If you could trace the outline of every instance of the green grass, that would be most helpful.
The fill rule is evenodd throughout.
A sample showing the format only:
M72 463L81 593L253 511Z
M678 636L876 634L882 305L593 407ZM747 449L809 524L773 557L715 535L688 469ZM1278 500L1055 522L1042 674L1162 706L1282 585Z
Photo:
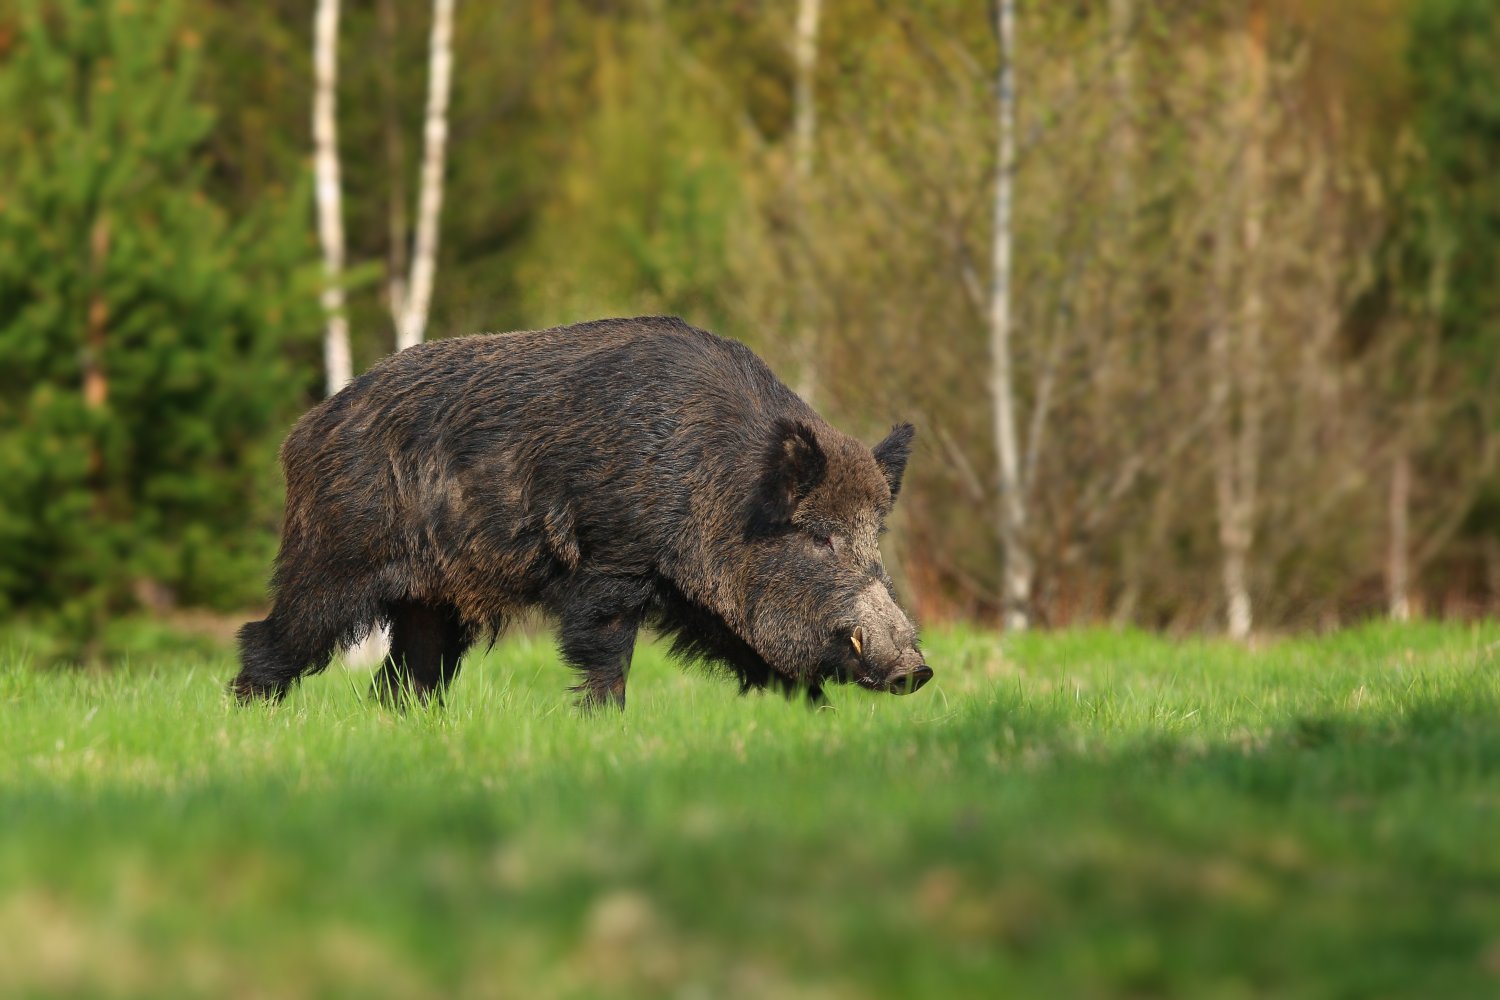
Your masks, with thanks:
M679 671L649 646L638 655L626 715L580 718L567 707L568 676L546 642L510 641L465 668L446 709L395 716L364 701L365 679L338 669L311 680L280 708L239 710L225 703L228 660L137 663L111 673L42 672L13 652L0 662L0 995L568 996L1483 997L1500 992L1500 627L1373 627L1246 652L1226 644L1107 633L1026 636L1003 645L980 633L934 634L927 644L938 680L908 699L836 690L834 711L814 713L772 697L739 698L730 684Z

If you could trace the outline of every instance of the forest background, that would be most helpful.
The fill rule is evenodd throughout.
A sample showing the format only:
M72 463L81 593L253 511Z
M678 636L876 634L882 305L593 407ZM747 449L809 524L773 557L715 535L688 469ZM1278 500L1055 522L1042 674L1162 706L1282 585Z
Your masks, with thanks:
M547 326L611 315L670 313L753 346L835 424L873 441L897 418L919 425L918 448L885 553L898 585L925 623L964 618L1020 626L1110 622L1181 631L1325 628L1372 616L1476 616L1500 611L1500 182L1500 8L1490 0L1076 0L1072 2L503 0L455 5L428 337ZM313 206L314 4L284 0L0 0L0 618L46 630L59 656L97 655L112 623L142 611L167 620L196 608L229 613L262 602L282 504L275 448L299 413L325 393L326 275ZM336 118L345 267L337 275L356 374L394 349L422 219L419 188L430 135L434 4L401 0L345 0L337 26Z

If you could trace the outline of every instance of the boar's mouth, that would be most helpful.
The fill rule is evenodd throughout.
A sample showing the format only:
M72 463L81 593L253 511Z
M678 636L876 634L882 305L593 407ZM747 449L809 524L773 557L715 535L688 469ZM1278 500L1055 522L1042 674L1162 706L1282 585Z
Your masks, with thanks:
M933 678L934 672L925 662L921 654L914 646L900 653L894 664L883 670L872 661L866 646L863 627L856 626L849 635L849 647L852 654L850 669L844 674L861 687L898 695L913 693Z
M855 677L855 683L868 689L898 695L913 693L921 687L935 675L932 669L924 664L910 672L889 677L882 681L866 674Z

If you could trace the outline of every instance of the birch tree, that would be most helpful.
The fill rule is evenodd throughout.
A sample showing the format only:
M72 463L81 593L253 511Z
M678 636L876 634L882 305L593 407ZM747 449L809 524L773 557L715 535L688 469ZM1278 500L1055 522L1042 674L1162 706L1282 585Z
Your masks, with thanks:
M1012 206L1016 159L1014 69L1016 0L999 0L996 9L996 31L999 44L999 63L996 112L998 137L993 234L993 277L990 306L991 384L1001 546L1003 619L1006 630L1023 630L1028 627L1033 570L1026 538L1026 500L1018 446L1014 376L1012 364Z
M1240 641L1250 637L1253 614L1248 582L1248 565L1253 544L1262 414L1264 365L1262 355L1265 315L1261 245L1266 203L1265 108L1268 81L1267 58L1267 15L1262 0L1252 5L1243 38L1245 75L1238 127L1244 140L1239 185L1242 195L1241 233L1235 234L1232 202L1228 199L1220 210L1220 226L1216 241L1215 290L1218 306L1211 334L1211 407L1215 415L1214 476L1228 633ZM1243 295L1236 323L1231 276L1238 251L1243 251Z
M396 69L398 30L396 0L377 0L376 9L380 43L381 125L387 176L387 247L386 292L387 305L394 329L401 329L407 281L410 233L407 213L406 152L398 109L398 83Z
M799 0L793 43L795 71L793 141L793 198L802 259L796 277L796 351L798 355L798 394L811 405L817 392L818 337L812 309L816 293L807 259L812 236L808 222L808 215L816 130L815 85L821 0Z
M345 253L342 213L342 191L336 127L337 48L339 0L318 0L314 26L314 95L312 125L314 144L315 193L318 230L324 265L324 282L321 301L325 316L324 356L327 394L332 396L352 379L352 364L349 332L342 281Z
M452 66L452 29L455 0L434 0L430 41L428 90L423 135L423 147L415 238L412 256L410 277L405 288L397 335L397 350L417 344L423 340L428 319L436 269L446 150L448 134L447 118Z
M1109 0L1109 57L1112 74L1114 111L1116 120L1114 134L1113 194L1122 217L1128 219L1133 210L1134 200L1133 165L1136 142L1135 53L1131 38L1135 20L1135 0Z

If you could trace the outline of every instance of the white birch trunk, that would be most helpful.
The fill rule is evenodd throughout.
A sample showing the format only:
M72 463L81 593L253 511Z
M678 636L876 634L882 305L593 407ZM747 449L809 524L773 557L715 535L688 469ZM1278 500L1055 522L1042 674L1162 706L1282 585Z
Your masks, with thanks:
M1265 314L1263 237L1267 206L1266 122L1268 86L1267 11L1263 0L1252 3L1248 36L1249 90L1246 117L1247 144L1244 156L1246 195L1244 226L1245 284L1242 350L1238 366L1242 384L1241 425L1236 455L1238 494L1236 525L1242 551L1242 577L1230 603L1229 633L1238 640L1248 639L1253 622L1249 589L1243 577L1252 550L1258 503L1259 462L1261 446L1262 412L1265 400Z
M430 48L429 76L416 230L410 277L405 290L401 320L397 333L397 349L403 349L423 341L427 323L435 277L443 187L444 166L448 133L447 116L452 67L452 33L454 0L434 0Z
M388 184L387 213L387 252L386 283L387 307L395 330L400 330L404 309L410 235L407 216L407 194L405 181L406 155L398 109L398 85L395 67L398 33L396 0L377 0L377 16L381 46L376 55L381 62L382 124Z
M1234 263L1234 233L1229 206L1222 212L1216 252L1216 295L1220 300L1211 337L1212 403L1216 415L1215 482L1229 635L1240 642L1249 638L1254 623L1247 571L1254 540L1264 383L1263 347L1265 314L1261 247L1266 209L1265 105L1268 87L1266 11L1261 1L1251 6L1245 38L1245 91L1239 133L1243 138L1243 299L1239 324L1232 322L1230 279Z
M796 343L798 374L797 393L812 405L818 389L818 359L816 323L812 314L815 295L811 271L806 262L812 238L807 222L816 132L816 111L815 88L818 32L822 0L799 0L793 45L795 72L793 140L793 165L794 205L801 244L799 256L803 262L796 277L797 289Z
M318 0L314 29L314 77L315 85L312 122L314 145L315 194L319 238L323 254L325 281L320 300L326 316L324 352L327 395L333 395L352 379L352 362L342 280L345 253L341 203L342 199L336 124L337 48L339 0Z
M796 74L794 97L794 168L797 181L804 182L811 176L816 124L816 110L814 92L821 0L799 0L793 49Z
M1252 622L1246 570L1249 541L1244 532L1237 460L1239 437L1235 406L1237 400L1232 297L1232 277L1237 261L1233 221L1233 204L1227 201L1221 209L1214 247L1214 312L1209 339L1210 361L1210 404L1214 427L1214 481L1219 540L1222 553L1222 582L1227 610L1227 625L1230 635L1240 640L1249 635Z
M1015 167L1015 99L1014 88L1015 0L998 0L996 28L1000 51L997 108L998 141L993 242L993 281L990 306L991 388L996 453L1002 569L1001 597L1006 631L1020 631L1028 628L1032 580L1032 566L1025 535L1026 506L1017 435L1011 346L1012 208Z
M1123 216L1127 218L1133 213L1134 199L1133 166L1136 144L1137 108L1135 98L1135 62L1132 38L1135 18L1135 0L1109 0L1109 42L1114 94L1115 127L1113 139L1115 162L1111 165L1115 198Z

